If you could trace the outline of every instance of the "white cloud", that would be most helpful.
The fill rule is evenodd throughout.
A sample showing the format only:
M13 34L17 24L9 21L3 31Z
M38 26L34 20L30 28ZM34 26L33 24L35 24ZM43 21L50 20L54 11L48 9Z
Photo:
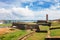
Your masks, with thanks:
M22 2L33 2L38 0L20 0ZM18 1L19 1L19 0L18 0Z
M4 13L2 14L6 13L5 14L11 13L11 10L3 8L0 8L0 13Z
M60 10L57 10L57 8L60 8L60 5L59 0L42 0L48 2L52 2L56 4L55 5L51 5L51 7L43 10L37 11L33 11L28 8L28 6L24 7L26 8L19 7L21 3L19 2L31 2L30 6L33 6L32 2L36 1L38 0L19 0L21 1L17 0L15 1L17 2L14 2L11 4L10 5L6 3L0 2L0 7L3 7L1 8L0 9L0 17L3 17L0 19L15 19L18 20L18 19L22 20L20 19L24 20L28 19L26 20L39 19L45 19L45 15L48 14L49 15L49 19L55 19L60 18ZM18 15L20 15L18 16L14 15L13 12L17 14ZM44 2L40 2L40 4L44 4ZM25 17L18 17L21 15ZM8 9L3 8L6 7L8 8ZM10 8L7 7L12 7ZM53 1L54 1L55 2L53 2ZM36 18L36 16L37 16L37 17ZM38 16L39 16L39 17L38 18Z
M60 2L60 0L53 0L56 2Z
M18 7L14 7L10 9L0 8L0 17L2 17L2 19L9 19L7 20L12 19L10 20L15 19L18 20L16 19L20 19L25 20L23 19L27 20L30 19L34 19L34 14L32 13L34 13L31 9L30 11L27 5L26 8ZM14 15L13 12L18 15L20 15L18 16ZM18 17L20 16L24 16L22 17ZM5 16L2 16L3 15Z
M13 15L12 16L12 12L11 9L0 8L0 20L9 20L18 19L18 17L17 17Z
M33 11L29 10L27 5L26 8L15 7L11 9L13 10L13 11L19 15L19 14L27 17L34 17Z
M41 16L42 15L43 16L42 18L43 20L46 16L44 15L48 14L49 15L49 19L60 19L60 10L54 10L50 9L47 9L43 10L39 12L36 13Z
M45 3L43 2L39 2L39 4L43 5Z
M13 4L9 4L4 2L0 2L0 8L7 8L8 9L13 7L17 5Z
M40 20L45 19L47 13L49 15L49 19L56 19L60 18L60 10L55 9L58 7L56 6L57 7L54 6L41 11L33 11L28 8L28 6L25 7L27 8L18 7L14 7L10 9L0 8L0 17L2 17L2 19L11 19L9 20L13 19L20 20L18 19L23 20ZM20 17L13 14L13 12L19 15L21 15L25 17ZM2 15L4 16L1 16Z

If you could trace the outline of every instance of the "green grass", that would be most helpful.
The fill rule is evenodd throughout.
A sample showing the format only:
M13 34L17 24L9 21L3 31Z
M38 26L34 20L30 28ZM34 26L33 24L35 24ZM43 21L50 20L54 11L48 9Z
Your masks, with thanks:
M50 30L50 35L53 36L60 36L60 29L53 29L55 30ZM58 22L52 22L52 24L51 28L55 28L60 27L60 23Z
M51 36L60 36L60 29L54 29L56 30L51 30L50 33Z
M23 30L18 30L18 31L6 34L2 35L0 35L0 40L16 40L20 37L26 34L27 32Z
M52 24L52 26L60 26L60 22L51 22Z
M49 28L56 28L58 26L52 26Z
M16 40L20 37L25 35L27 32L24 30L20 30L15 32L2 35L0 35L0 40ZM47 33L43 33L39 32L41 33L36 33L27 39L28 40L44 40L47 35ZM60 29L56 29L54 30L50 30L50 32L51 34L49 35L54 36L60 36ZM47 26L39 26L40 30L47 30L48 32L49 27ZM60 27L60 24L54 23L53 22L51 27L53 28L56 27ZM0 26L11 26L13 24L0 24Z
M44 40L46 36L46 33L35 33L35 34L27 39L28 40Z
M32 35L32 36L27 39L28 40L44 40L47 34L48 33L43 33L39 32L41 33L36 32L36 33ZM39 26L40 30L48 30L49 27L47 26Z
M11 26L13 24L0 24L0 26Z
M60 27L59 25L57 26L52 26L49 28L55 28Z
M40 30L48 30L50 28L47 26L39 26Z
M60 22L50 22L52 23L51 26L52 24L51 28L60 27Z

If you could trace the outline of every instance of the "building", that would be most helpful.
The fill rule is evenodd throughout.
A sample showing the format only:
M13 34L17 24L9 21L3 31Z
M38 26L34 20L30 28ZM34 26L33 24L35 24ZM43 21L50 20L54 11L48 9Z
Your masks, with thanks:
M5 21L4 20L0 20L0 24L4 24Z

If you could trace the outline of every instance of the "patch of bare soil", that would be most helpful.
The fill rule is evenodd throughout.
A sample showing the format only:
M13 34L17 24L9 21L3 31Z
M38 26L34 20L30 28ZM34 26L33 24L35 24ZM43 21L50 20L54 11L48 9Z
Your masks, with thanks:
M8 33L13 31L9 30L12 28L0 28L0 34L3 34Z

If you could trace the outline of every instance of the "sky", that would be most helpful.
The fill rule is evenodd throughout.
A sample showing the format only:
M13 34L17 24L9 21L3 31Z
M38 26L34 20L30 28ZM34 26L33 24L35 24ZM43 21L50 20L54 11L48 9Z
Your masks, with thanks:
M46 14L48 14L48 16L49 20L60 19L60 0L0 0L0 20L45 20L46 18Z

